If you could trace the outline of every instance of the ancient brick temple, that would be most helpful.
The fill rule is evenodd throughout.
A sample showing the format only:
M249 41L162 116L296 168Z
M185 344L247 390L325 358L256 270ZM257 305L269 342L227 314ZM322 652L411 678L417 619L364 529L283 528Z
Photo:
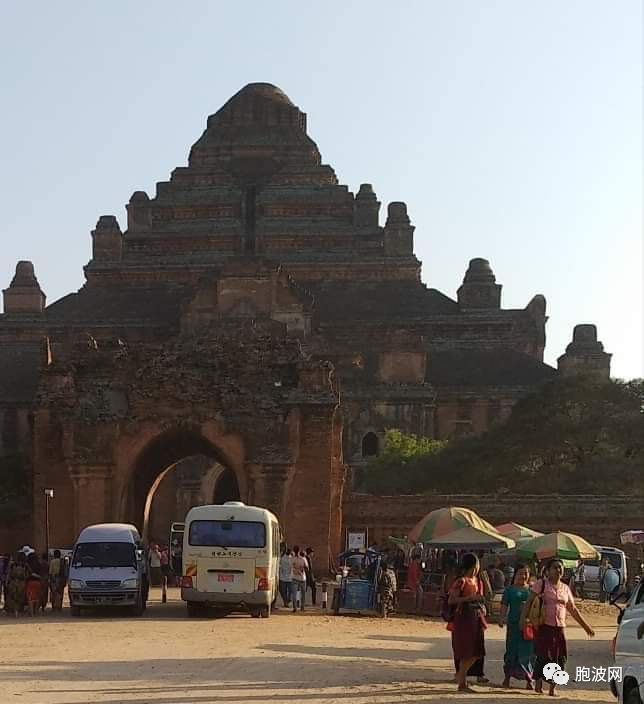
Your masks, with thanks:
M350 484L359 485L366 458L381 452L386 427L439 438L482 430L507 416L516 400L558 372L544 363L546 300L538 294L522 310L501 308L501 287L486 259L471 259L455 300L421 283L420 263L414 254L414 231L404 202L390 203L382 226L378 198L368 183L355 194L340 183L307 133L306 117L281 90L267 83L248 84L208 118L206 129L190 150L187 166L176 168L152 196L137 190L127 205L127 227L123 231L114 215L101 215L92 234L92 258L85 267L86 285L47 307L30 261L19 261L13 281L4 292L4 314L0 316L0 422L3 454L22 451L33 468L33 539L44 544L44 488L51 488L51 544L68 546L83 525L104 520L131 520L147 530L153 501L178 518L191 502L235 498L269 507L281 516L288 540L313 545L321 557L340 547L342 492ZM610 356L604 353L593 326L580 326L559 367L564 374L587 369L607 377Z

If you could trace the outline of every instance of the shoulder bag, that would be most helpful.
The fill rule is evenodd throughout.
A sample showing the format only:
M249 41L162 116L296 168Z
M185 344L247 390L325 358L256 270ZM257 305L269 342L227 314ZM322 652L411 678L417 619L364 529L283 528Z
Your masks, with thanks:
M540 593L535 596L528 611L526 618L532 626L534 632L544 623L545 617L544 594L546 578L543 578Z

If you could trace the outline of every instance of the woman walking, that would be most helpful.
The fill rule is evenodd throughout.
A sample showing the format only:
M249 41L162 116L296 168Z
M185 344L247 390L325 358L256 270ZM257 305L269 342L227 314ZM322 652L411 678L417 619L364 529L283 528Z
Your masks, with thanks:
M534 658L533 640L525 638L520 623L523 607L530 595L529 580L530 574L527 566L519 564L514 572L512 583L503 592L499 626L503 627L507 621L506 646L504 661L504 678L502 686L506 688L510 686L510 679L514 678L526 682L526 690L532 690Z
M554 661L564 670L568 654L565 634L566 616L568 611L590 637L594 637L594 631L585 621L575 606L573 595L568 585L561 580L564 570L562 560L552 558L546 565L543 578L538 580L532 585L530 594L523 608L520 624L522 631L527 623L527 617L534 599L540 597L543 602L543 623L538 627L535 638L535 652L536 656L535 673L535 691L542 694L544 676L543 669L546 664ZM549 696L555 696L555 683L551 682L549 686Z
M473 554L465 554L462 560L463 576L455 581L449 591L448 604L457 608L451 624L453 654L459 665L457 676L457 691L471 693L475 692L467 684L467 672L474 663L485 655L484 638L484 630L487 626L483 609L484 596L481 582L478 577L480 569L478 558Z
M26 565L25 554L22 552L17 552L14 559L9 568L5 589L5 607L8 613L12 614L16 617L23 611L26 601L26 581L29 573Z
M290 603L291 591L292 556L290 549L284 544L282 547L282 551L279 562L279 590L283 603L284 607L288 607Z
M42 588L42 579L40 562L35 552L31 552L27 557L27 570L28 574L26 582L26 599L29 612L32 616L36 615L40 607L40 603Z
M52 611L61 611L63 599L66 578L65 577L65 569L60 550L54 550L53 558L49 563L49 584L51 595Z
M45 612L49 598L49 566L48 553L44 551L40 564L41 588L39 607L43 613Z

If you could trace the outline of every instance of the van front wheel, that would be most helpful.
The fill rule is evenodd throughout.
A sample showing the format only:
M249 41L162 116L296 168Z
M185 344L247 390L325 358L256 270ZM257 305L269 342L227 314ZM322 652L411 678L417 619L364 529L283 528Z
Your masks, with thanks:
M263 606L259 607L258 612L260 618L269 618L270 614L270 606L266 605L267 606Z
M135 605L131 607L132 609L132 615L136 617L140 617L143 613L145 608L145 603L143 599L143 595L140 591L137 597L137 601Z

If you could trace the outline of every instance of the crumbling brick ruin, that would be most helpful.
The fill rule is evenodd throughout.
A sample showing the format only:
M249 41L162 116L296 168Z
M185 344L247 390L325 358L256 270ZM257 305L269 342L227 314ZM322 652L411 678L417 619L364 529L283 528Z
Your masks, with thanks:
M521 310L501 308L501 287L486 259L471 259L455 300L420 282L420 263L414 254L414 231L404 202L390 202L383 227L378 199L370 184L362 184L356 195L340 184L307 132L306 117L279 88L259 82L244 87L208 119L205 131L191 148L187 166L176 168L168 181L159 182L152 197L138 190L129 199L125 232L114 215L101 215L92 234L92 258L85 267L86 285L48 306L30 262L19 262L14 279L4 293L4 314L0 315L0 423L3 453L23 451L33 468L33 538L44 545L44 487L55 488L51 506L52 545L68 546L83 525L104 520L131 520L146 529L154 492L167 472L174 467L174 482L158 505L170 510L194 500L195 492L205 501L235 498L267 506L281 515L288 539L313 545L321 556L337 550L341 542L341 510L344 487L358 484L366 459L382 450L385 427L439 438L479 431L506 417L516 400L558 372L544 363L546 300L538 294ZM588 370L607 377L610 363L592 327L582 326L559 363L562 374Z

